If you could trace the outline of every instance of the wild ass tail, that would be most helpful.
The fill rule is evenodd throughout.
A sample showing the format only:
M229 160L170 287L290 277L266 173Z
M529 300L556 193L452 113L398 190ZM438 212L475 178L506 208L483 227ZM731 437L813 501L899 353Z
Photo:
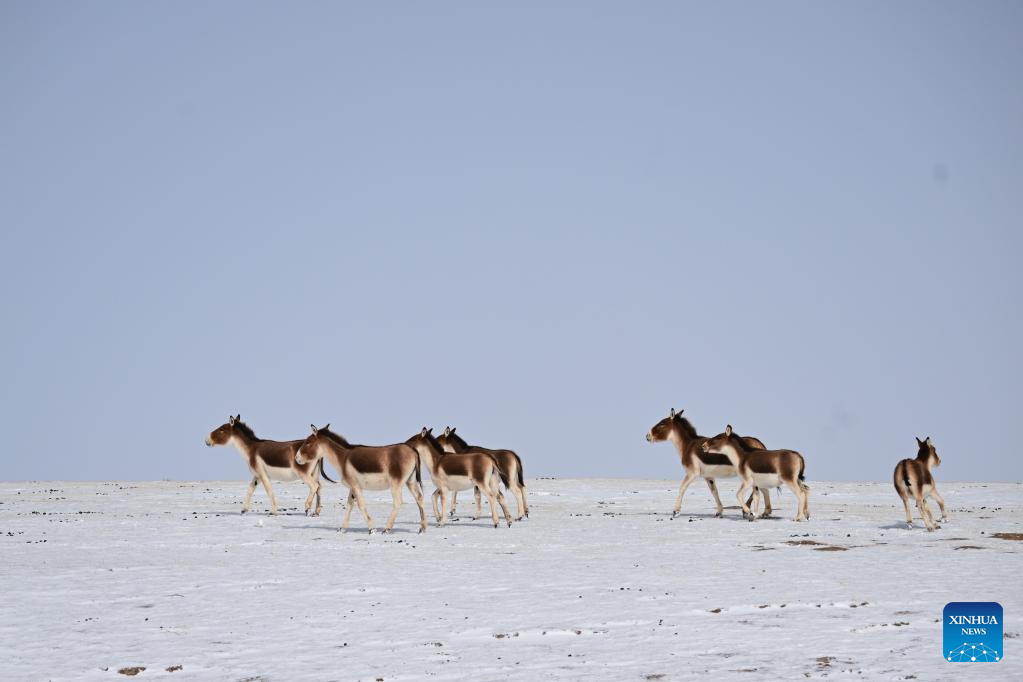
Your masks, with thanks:
M421 465L420 456L418 450L414 453L416 457L415 472L416 483L422 486L421 469Z
M321 477L330 482L335 484L338 483L325 474L325 472L322 458L319 459L318 465L319 473Z
M502 482L506 488L510 488L510 481L507 473L501 467L496 457L489 455L489 456L492 461L495 468L499 475Z
M801 489L805 491L809 491L810 490L809 486L805 482L805 460L800 456L800 468L798 476L798 483Z
M517 463L518 473L517 475L518 483L521 488L525 488L523 476L523 469L521 460L517 454L514 454Z

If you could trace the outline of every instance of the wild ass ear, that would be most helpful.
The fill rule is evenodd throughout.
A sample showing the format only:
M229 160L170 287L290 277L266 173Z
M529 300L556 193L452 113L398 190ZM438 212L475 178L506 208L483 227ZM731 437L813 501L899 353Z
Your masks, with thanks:
M918 438L920 437L915 437L917 442L919 446L922 446L924 443L925 442Z
M318 430L315 424L310 424L312 434L316 434Z
M236 419L233 415L229 415L229 418L228 423L232 426L236 423Z
M728 424L725 431L726 436L731 436L733 432L732 425Z
M444 434L445 436L449 436L451 432L451 430L449 426L446 426L445 429Z
M449 435L454 435L456 430L456 427L452 427Z
M925 438L924 443L924 444L929 445L933 444L931 442L931 440L929 436Z
M321 430L325 431L329 429L330 428L330 424L329 423L325 425Z
M420 434L423 438L424 437L426 436L428 432L426 427L424 426L423 426Z
M672 407L670 410L669 417L673 419L676 415L676 412L674 408Z
M432 433L433 427L431 427L427 429L427 433L431 435L432 435Z

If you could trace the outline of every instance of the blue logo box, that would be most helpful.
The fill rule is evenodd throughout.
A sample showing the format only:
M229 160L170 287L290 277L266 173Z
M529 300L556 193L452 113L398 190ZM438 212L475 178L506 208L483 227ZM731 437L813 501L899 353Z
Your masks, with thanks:
M946 605L943 612L943 633L944 657L947 662L967 663L998 662L1003 658L1003 610L1001 605L996 602L951 602Z

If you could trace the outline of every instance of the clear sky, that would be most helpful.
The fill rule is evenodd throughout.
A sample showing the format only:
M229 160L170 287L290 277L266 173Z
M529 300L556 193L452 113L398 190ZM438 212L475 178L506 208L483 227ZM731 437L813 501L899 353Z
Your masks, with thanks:
M806 455L808 479L889 479L896 460L916 455L914 436L932 436L944 461L938 480L1023 480L1019 447L1023 184L1023 5L1017 2L523 3L30 2L0 3L0 413L3 479L246 478L237 453L202 446L207 432L238 412L263 438L292 439L325 422L359 443L403 441L424 425L456 425L469 442L519 450L528 475L678 477L680 464L670 444L646 444L645 432L672 407L683 408L704 435L734 428Z

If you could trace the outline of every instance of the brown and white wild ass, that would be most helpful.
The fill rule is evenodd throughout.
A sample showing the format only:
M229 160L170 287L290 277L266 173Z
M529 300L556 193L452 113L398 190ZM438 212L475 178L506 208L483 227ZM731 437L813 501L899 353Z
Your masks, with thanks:
M680 515L683 496L691 483L699 476L705 479L714 498L717 507L716 516L722 517L724 508L719 496L715 480L719 478L729 478L737 476L736 471L729 459L723 455L707 453L701 447L706 438L698 435L694 426L682 414L684 410L675 411L673 407L668 416L653 426L646 436L647 442L673 441L678 451L684 471L672 517ZM752 436L743 438L751 447L765 448L764 443ZM765 516L769 516L772 511L769 493L765 490Z
M316 504L314 516L321 512L321 504L319 476L334 483L323 471L322 465L296 463L295 455L302 440L284 441L258 439L252 429L242 422L240 415L230 416L228 422L212 431L204 441L208 447L233 444L247 461L252 476L241 512L247 513L255 489L261 481L271 503L271 514L277 514L277 505L270 481L286 482L301 479L311 489L305 503L305 513L309 515L314 495Z
M928 437L923 440L916 438L918 445L918 456L914 459L903 459L897 465L894 472L894 485L904 504L907 525L912 528L912 517L909 504L909 496L913 497L929 532L939 527L935 522L926 499L929 495L936 500L940 508L942 522L948 521L943 497L938 493L931 469L941 464L941 460L929 436Z
M446 453L461 453L466 452L471 448L478 452L488 453L495 457L501 469L505 473L510 484L509 490L513 495L516 501L518 513L515 520L520 522L524 517L528 518L529 512L526 500L526 488L523 476L523 469L521 459L514 451L505 449L492 449L479 446L470 446L456 431L455 427L446 427L444 433L436 438ZM476 517L481 516L481 496L480 489L474 486L474 495L476 507ZM451 515L454 516L457 503L457 491L453 491Z
M753 522L755 514L742 499L746 489L753 487L755 503L759 502L758 491L766 493L767 489L785 484L792 490L798 502L798 508L794 521L809 520L808 499L809 488L804 481L805 460L797 451L783 449L771 450L750 447L748 443L732 431L732 427L728 424L724 433L705 440L701 447L706 452L723 454L729 458L742 482L736 496L743 509L743 517Z
M314 464L327 457L340 474L342 482L349 488L346 511L339 530L343 532L348 528L354 501L364 516L370 533L374 530L373 522L366 508L363 490L391 490L393 505L392 511L384 528L384 532L391 532L402 503L402 486L408 487L418 507L420 515L420 533L425 532L427 525L421 484L420 461L414 449L404 444L381 446L350 445L341 435L330 431L329 424L321 429L311 425L312 433L300 445L295 457L299 463L308 462Z
M498 462L494 456L470 446L464 453L445 453L430 429L424 428L405 442L415 449L426 464L436 487L433 497L434 510L440 525L445 525L447 516L447 492L468 490L476 486L485 494L489 502L494 528L498 527L499 521L496 509L499 503L509 528L513 522L499 484L499 479L508 487L509 483L506 473L502 471ZM441 504L438 510L438 497Z

